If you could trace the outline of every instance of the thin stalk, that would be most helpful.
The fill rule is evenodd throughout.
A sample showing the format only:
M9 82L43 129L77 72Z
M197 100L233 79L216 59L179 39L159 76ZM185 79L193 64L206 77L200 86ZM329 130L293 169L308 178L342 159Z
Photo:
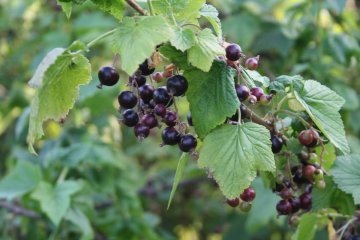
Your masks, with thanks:
M277 111L276 111L274 115L279 114L277 113L282 112L284 113L295 117L299 119L302 123L302 124L308 128L311 128L311 125L307 122L306 121L306 120L297 114L297 113L286 110L281 110L281 109Z
M151 0L147 0L147 2L150 14L152 17L154 14L154 12Z
M94 45L99 41L113 34L117 29L113 29L103 34L91 41L87 44L87 47L90 48Z

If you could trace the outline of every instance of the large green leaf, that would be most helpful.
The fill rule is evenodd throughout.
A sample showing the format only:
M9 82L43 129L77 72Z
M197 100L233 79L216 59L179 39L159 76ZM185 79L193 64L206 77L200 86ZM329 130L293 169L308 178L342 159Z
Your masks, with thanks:
M123 15L123 12L125 8L126 3L125 0L92 0L92 2L98 6L101 10L109 13L118 19L122 19Z
M190 69L192 68L187 62L187 54L186 52L182 52L169 44L165 44L165 45L160 47L158 50L162 55L168 59L169 59L169 61L173 63L178 67L184 70Z
M235 92L232 69L227 66L223 61L215 61L210 71L206 73L198 69L192 69L184 72L184 76L189 80L189 88L187 92L187 98L190 104L190 109L192 114L194 126L197 133L200 137L204 137L208 133L217 126L223 123L227 117L231 117L239 107L240 103Z
M69 209L64 217L65 219L70 221L81 229L82 233L82 238L81 236L80 240L89 240L94 239L94 232L91 226L91 224L88 218L87 217L80 209L76 208L77 209Z
M154 51L156 46L171 39L174 33L171 27L167 24L165 19L160 16L148 16L144 17L138 17L137 20L128 17L124 18L120 26L114 34L113 39L113 49L119 54L121 58L120 64L122 69L131 76L137 69L139 64L140 64L147 58L149 58Z
M344 153L346 154L350 152L350 149L347 142L344 129L344 126L339 112L338 112L344 103L344 99L331 90L325 86L313 80L305 81L304 87L300 90L295 91L295 95L298 101L302 104L306 111L317 126L322 132L330 141L336 147Z
M43 128L42 129L43 122L49 119L59 120L67 115L69 111L74 105L79 93L79 86L88 83L91 78L91 67L88 59L79 53L74 54L69 51L65 51L60 55L56 57L56 61L52 64L47 64L42 62L39 67L41 70L35 72L45 72L42 74L36 74L37 78L33 78L31 81L32 84L38 87L35 95L32 100L30 117L29 130L27 139L30 151L34 153L33 144L35 141L44 135ZM45 71L44 65L47 67ZM48 56L44 59L49 59Z
M13 198L29 192L34 189L41 180L42 175L39 166L31 163L24 160L23 161L19 160L14 170L0 181L0 198L12 199Z
M221 22L218 16L219 16L219 13L217 9L213 6L209 4L204 4L200 11L201 16L205 17L210 23L214 29L215 32L220 39L222 36Z
M188 59L189 63L198 68L206 72L210 70L213 62L217 56L225 54L225 50L219 43L217 39L209 28L203 30L197 35L196 39L196 43L193 47L188 50Z
M354 198L355 204L360 204L360 187L359 189L360 181L360 155L354 154L351 155L341 156L337 158L331 172L333 176L334 181L338 186L342 190L347 193L352 194L353 198Z
M300 222L297 228L295 233L292 237L291 240L310 240L314 239L315 233L317 229L319 226L319 222L325 221L324 222L328 221L329 220L325 217L316 216L318 215L315 213L306 213L300 218Z
M193 31L191 29L187 28L180 28L180 27L175 29L175 33L173 37L170 41L172 45L173 46L178 49L184 52L186 50L190 48L195 45L196 41L195 35Z
M275 168L274 156L271 150L270 132L263 126L250 122L242 125L224 125L213 131L205 138L203 146L200 152L200 157L198 161L199 166L203 168L207 168L213 176L226 198L231 199L238 197L243 190L249 186L256 176L257 170L274 172Z
M39 184L31 196L34 199L40 202L41 209L44 211L54 224L58 225L68 210L70 206L71 199L70 197L77 192L82 188L82 183L75 181L69 181L71 180L58 183L54 188L50 183L46 182L40 182Z

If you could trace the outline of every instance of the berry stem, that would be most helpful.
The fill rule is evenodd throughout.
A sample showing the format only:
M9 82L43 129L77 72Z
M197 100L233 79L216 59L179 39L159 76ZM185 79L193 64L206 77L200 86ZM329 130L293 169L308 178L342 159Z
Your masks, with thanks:
M280 111L283 104L288 100L288 96L286 94L279 102L276 107L275 110L277 112L279 112Z
M126 0L127 4L130 6L139 13L144 16L147 15L146 9L145 11L135 0Z
M296 113L288 110L280 110L282 109L278 110L273 114L276 115L280 112L282 112L288 115L296 117L300 120L305 127L310 128L311 128L311 125L303 118Z
M93 40L89 42L86 46L88 47L86 48L91 48L92 46L96 44L96 42L97 42L113 34L117 29L113 29L99 36Z
M147 2L149 10L151 16L155 15L154 14L153 8L151 0L147 0Z
M247 117L253 122L258 124L262 125L271 131L273 130L273 126L272 125L270 122L265 120L259 116L253 111L245 105L243 103L242 105L243 107Z
M64 181L69 170L69 169L68 167L64 167L61 172L56 182L58 185L58 183L62 183Z

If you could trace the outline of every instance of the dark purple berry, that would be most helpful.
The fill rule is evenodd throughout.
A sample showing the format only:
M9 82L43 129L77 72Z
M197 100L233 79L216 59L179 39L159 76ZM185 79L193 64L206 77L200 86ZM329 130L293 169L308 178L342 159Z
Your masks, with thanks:
M294 213L300 210L301 206L300 205L300 199L298 198L293 198L288 201L291 203L292 209L292 213Z
M262 88L258 87L253 87L255 88L252 88L250 92L251 92L251 95L255 96L258 102L259 101L260 101L261 96L264 95L264 92Z
M149 60L145 60L142 64L139 65L139 70L140 70L142 75L147 76L151 74L155 71L155 68L149 68L148 61Z
M117 71L114 67L110 66L105 66L101 68L98 73L98 77L101 83L99 87L100 87L103 85L108 86L112 86L116 84L119 80L119 75Z
M291 214L292 210L292 206L290 202L287 200L282 200L277 203L276 208L279 214L282 215L287 215Z
M283 188L280 192L279 194L281 198L285 200L290 200L288 199L292 198L292 193L290 189L288 188Z
M167 88L169 92L175 96L179 96L184 95L188 88L188 83L185 77L184 77L180 75L174 75L167 80Z
M162 139L164 144L167 145L174 145L178 143L180 139L180 136L178 131L173 127L166 127L162 132Z
M162 104L168 107L169 106L171 105L172 101L171 97L167 91L168 90L164 87L159 87L154 91L153 98L156 104Z
M144 102L145 103L149 103L153 96L154 90L154 89L151 85L147 84L144 85L140 87L139 88L139 94L141 98Z
M142 75L134 75L136 76L129 77L129 80L132 86L137 87L139 87L145 85L146 81L146 77Z
M161 104L157 104L154 109L154 111L157 116L164 117L166 113L167 109L166 109L165 105Z
M281 150L283 146L283 139L281 137L274 135L272 135L271 138L272 148L272 152L275 153L279 153Z
M189 112L187 115L187 119L189 126L193 126L193 122L191 113Z
M256 196L256 193L254 189L250 187L246 188L240 195L240 197L243 201L250 202L254 200Z
M133 92L129 91L126 90L121 92L118 97L118 101L120 105L121 106L126 109L128 109L132 108L136 106L138 100L136 96Z
M238 206L240 202L238 198L234 198L236 199L227 199L226 202L229 206L233 207L237 207Z
M128 109L123 112L123 122L126 126L131 127L135 126L138 122L139 121L139 117L137 113L132 109Z
M167 125L171 127L175 126L177 121L178 116L176 112L171 111L167 111L163 119L163 120L165 123Z
M158 122L156 118L153 114L146 114L142 117L141 122L141 123L145 125L150 128L150 129L158 126Z
M227 47L226 48L226 56L228 60L233 61L238 61L240 58L242 54L242 50L240 46L236 44L231 44Z
M245 62L246 69L247 68L250 70L256 70L258 67L259 56L256 57L248 58Z
M240 101L245 101L250 95L250 91L248 87L244 85L236 84L235 87L237 95Z
M150 128L147 126L143 124L137 124L134 128L134 130L135 136L139 138L139 139L143 139L147 137L148 137L148 136L150 132Z
M183 152L188 152L196 148L197 144L197 141L195 137L189 134L185 134L187 135L183 135L180 140L179 147Z
M299 196L300 201L300 205L301 209L308 210L310 210L312 205L312 197L310 193L306 193L306 192Z

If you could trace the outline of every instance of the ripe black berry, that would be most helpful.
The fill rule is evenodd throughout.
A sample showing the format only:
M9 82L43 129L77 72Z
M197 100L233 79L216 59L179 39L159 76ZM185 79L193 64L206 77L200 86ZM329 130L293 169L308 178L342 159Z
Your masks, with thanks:
M244 192L240 194L240 197L243 201L250 202L254 200L256 196L256 193L254 189L250 187L247 188L243 191Z
M141 123L145 125L150 128L150 129L158 126L158 122L156 118L153 114L146 114L142 117L141 122Z
M151 74L155 71L155 68L149 68L148 61L149 60L145 60L142 64L139 65L139 70L140 70L142 75L147 76Z
M114 67L110 66L105 66L101 68L98 73L98 77L101 83L99 86L100 89L102 85L108 86L112 86L116 84L119 80L119 75L117 71Z
M120 105L121 106L126 109L128 109L132 108L136 106L138 100L136 96L133 92L129 91L126 90L121 92L118 97L118 101Z
M319 140L319 135L316 130L312 129L309 129L301 131L298 137L300 143L305 146L308 147L312 147L316 146Z
M291 203L292 209L292 213L294 213L298 211L298 209L299 211L301 207L300 203L300 199L298 198L293 198L288 201Z
M174 75L167 80L167 88L169 92L175 96L180 96L184 94L188 88L188 83L185 77L184 77L180 75Z
M189 126L193 126L192 116L190 112L187 114L187 119Z
M226 202L229 206L233 207L237 207L238 206L240 202L238 198L234 198L236 199L227 199Z
M274 135L271 136L272 148L272 152L275 153L279 153L281 150L283 146L283 139L281 137Z
M226 55L227 59L231 61L235 61L239 60L241 56L242 50L240 46L236 44L230 44L226 49Z
M312 205L312 197L310 193L306 193L306 192L299 196L300 201L300 205L301 209L308 210L310 210Z
M134 75L136 76L129 77L129 80L132 86L137 87L143 86L146 82L146 77L141 75Z
M285 200L289 200L292 196L292 193L290 189L288 188L283 188L280 192L279 194L281 198Z
M131 127L135 126L138 123L139 119L138 115L133 109L129 109L123 112L123 122L126 126Z
M171 111L167 111L163 119L163 120L165 123L167 125L171 127L175 126L176 124L176 123L178 116L176 112Z
M178 131L173 127L166 127L162 132L162 139L164 144L167 145L174 145L178 143L180 139L180 136Z
M147 84L144 85L140 87L139 88L139 94L141 98L144 102L145 103L149 103L153 96L154 90L154 89L151 85Z
M183 135L180 140L179 147L183 152L188 152L196 148L197 144L197 141L195 137L189 134L185 135Z
M247 68L250 70L255 70L259 67L258 66L259 57L251 57L253 58L248 58L245 62L246 69Z
M162 104L166 106L170 106L172 102L171 97L167 91L168 90L164 87L159 87L154 91L153 98L156 104Z
M139 138L139 139L143 139L147 137L148 137L148 136L150 132L150 128L148 126L141 124L137 124L134 128L134 130L135 136Z
M292 210L292 206L290 202L287 200L282 200L277 203L276 208L279 214L282 215L287 215L291 214Z
M245 101L250 95L250 91L248 87L244 85L236 84L235 88L236 90L237 95L240 101Z
M251 89L251 95L255 96L257 99L257 101L260 101L261 96L264 95L264 92L262 88L258 87L255 87Z
M157 104L154 109L154 111L157 116L164 117L165 115L167 110L166 109L165 105L161 104Z

